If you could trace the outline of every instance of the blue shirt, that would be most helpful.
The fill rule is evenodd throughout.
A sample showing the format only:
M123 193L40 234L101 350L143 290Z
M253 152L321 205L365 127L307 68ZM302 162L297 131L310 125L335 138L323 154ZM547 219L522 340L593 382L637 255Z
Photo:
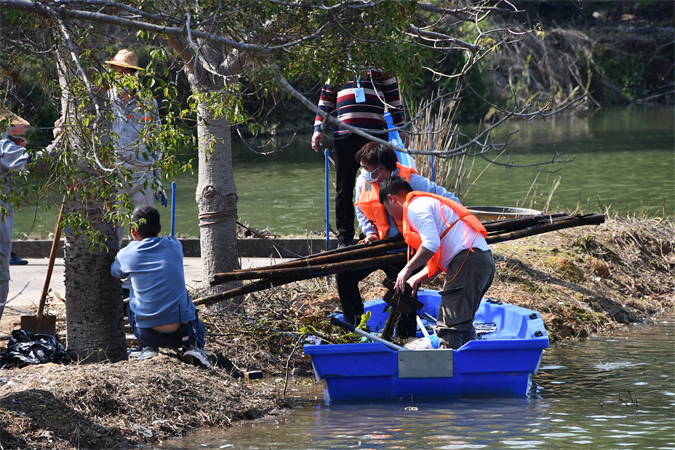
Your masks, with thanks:
M460 200L452 193L428 179L417 174L412 173L410 180L410 184L413 190L436 194L447 198L461 204ZM358 205L355 207L357 220L362 231L366 236L377 233L377 228L365 215ZM387 217L389 225L389 229L386 238L397 236L399 232L393 217L387 213ZM359 175L356 182L356 196L355 203L359 201L362 185L366 182L362 175ZM398 175L398 168L391 175Z
M142 241L132 241L126 247L119 251L111 267L112 276L120 279L129 276L131 280L129 304L136 317L136 323L141 329L194 320L196 316L196 308L190 299L185 285L182 244L175 238L165 236L146 238Z

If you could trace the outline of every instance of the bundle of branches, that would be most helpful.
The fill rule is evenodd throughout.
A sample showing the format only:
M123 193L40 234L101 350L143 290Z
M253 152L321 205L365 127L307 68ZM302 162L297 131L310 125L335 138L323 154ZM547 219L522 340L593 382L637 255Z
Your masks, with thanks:
M216 274L211 282L212 286L236 280L258 280L243 286L214 295L194 300L197 305L209 302L216 302L242 295L297 281L369 267L386 265L405 261L408 253L400 251L406 248L406 244L400 236L383 240L370 244L360 244L355 246L328 251L292 261L260 268L237 270L233 272ZM571 216L560 213L559 214L543 215L489 222L484 224L488 233L487 244L502 242L562 229L587 225L596 225L604 222L604 215Z

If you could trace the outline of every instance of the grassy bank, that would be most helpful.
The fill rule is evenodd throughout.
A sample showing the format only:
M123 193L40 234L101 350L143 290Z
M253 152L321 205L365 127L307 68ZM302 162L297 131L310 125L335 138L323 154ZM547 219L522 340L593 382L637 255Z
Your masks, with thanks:
M311 384L311 364L303 355L297 340L287 333L299 336L304 332L320 334L332 342L343 342L343 334L327 324L326 315L340 307L335 287L323 278L298 283L249 295L239 307L203 309L201 315L208 324L207 347L219 356L219 365L214 373L184 365L169 353L148 361L108 364L48 365L0 371L0 448L123 448L140 443L154 443L203 427L226 427L236 421L276 413L288 405L283 399L283 389L288 375L288 384ZM632 324L649 322L653 315L675 307L675 228L670 220L653 219L613 218L600 226L571 229L500 244L493 246L498 273L487 296L536 310L543 316L552 344L582 338ZM364 300L381 297L385 290L378 284L383 274L375 273L361 284ZM241 377L243 372L261 370L267 378L259 382L247 383ZM425 288L438 288L443 280L436 280Z

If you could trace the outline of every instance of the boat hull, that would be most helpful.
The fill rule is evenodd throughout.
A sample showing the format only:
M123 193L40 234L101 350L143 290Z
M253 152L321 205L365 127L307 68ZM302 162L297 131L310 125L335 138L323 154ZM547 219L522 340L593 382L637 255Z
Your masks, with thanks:
M538 314L525 308L483 300L475 318L476 322L493 323L498 327L495 332L484 335L480 340L470 341L457 350L409 350L397 352L379 343L324 345L308 345L304 347L305 354L311 357L317 380L325 383L326 401L351 401L410 397L414 399L427 398L493 396L505 397L524 396L528 393L531 375L536 374L544 348L548 348L548 339L543 322ZM386 318L383 301L379 300L364 304L371 313L370 329L375 330L382 327ZM436 291L421 291L419 297L429 315L436 316L440 297Z

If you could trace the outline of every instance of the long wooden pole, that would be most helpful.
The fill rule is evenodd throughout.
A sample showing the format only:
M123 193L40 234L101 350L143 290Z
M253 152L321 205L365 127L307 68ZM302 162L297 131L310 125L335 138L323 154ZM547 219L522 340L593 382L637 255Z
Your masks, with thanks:
M604 223L605 219L604 215L585 215L587 216L574 217L564 220L555 221L549 224L541 225L530 228L509 233L504 233L492 236L488 236L486 240L488 244L492 244L536 235L553 231L569 228L587 225L598 225Z
M365 267L378 266L386 265L405 261L406 257L406 252L399 252L394 254L384 255L368 258L325 264L307 267L297 267L277 269L271 269L265 268L260 270L245 272L236 272L216 274L210 284L213 286L236 280L251 279L255 279L294 278L299 277L308 278L354 270Z
M42 320L46 298L49 288L59 244L60 244L61 222L65 207L65 198L64 198L58 215L55 233L50 253L46 276L38 307L37 316L37 321L38 327Z
M342 264L326 264L322 267L318 265L308 272L308 268L293 268L301 269L294 273L295 277L266 279L258 281L227 291L211 296L197 299L193 302L198 305L210 302L217 302L237 296L262 290L305 279L318 277L326 275L329 270L339 269L343 271L353 270L347 262ZM605 219L604 215L588 215L584 216L571 216L555 218L544 224L540 223L529 228L508 233L497 233L486 238L487 244L492 244L540 234L557 230L587 225L595 225L603 223ZM393 258L385 263L379 264L384 260L376 258L369 258L369 260L377 260L379 265L390 264L399 261L395 258L405 258L405 252L378 258ZM355 261L363 263L366 259ZM303 270L307 271L305 275L301 274ZM327 270L326 266L334 266Z

